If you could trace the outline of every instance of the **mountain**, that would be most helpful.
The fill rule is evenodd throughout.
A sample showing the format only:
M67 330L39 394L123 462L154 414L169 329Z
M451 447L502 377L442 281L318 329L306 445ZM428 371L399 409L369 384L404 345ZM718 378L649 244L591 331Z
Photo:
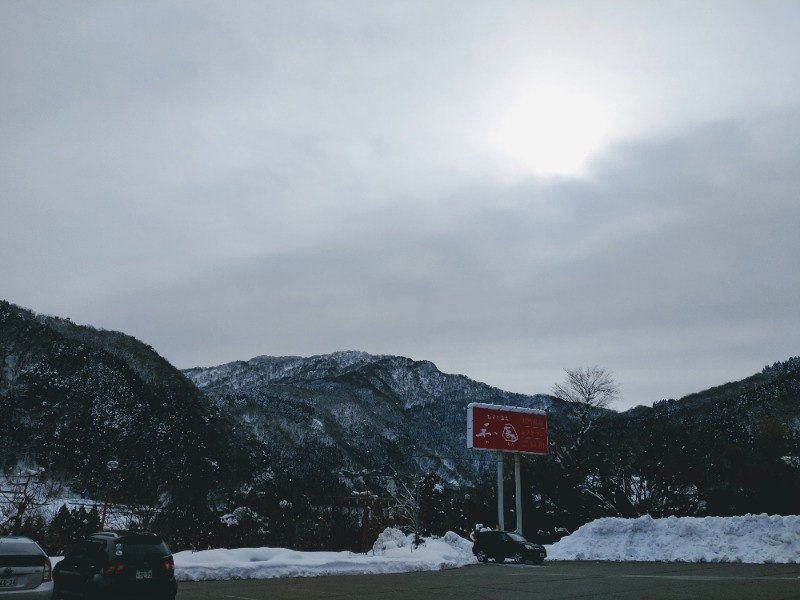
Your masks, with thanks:
M355 490L364 485L363 473L412 472L435 472L440 479L458 485L473 482L486 468L487 455L466 448L466 408L469 403L477 402L545 409L556 419L567 412L561 402L549 396L527 396L506 392L460 375L443 374L433 363L394 356L378 356L357 352L338 352L330 355L309 357L257 357L245 362L236 362L216 367L184 370L184 374L213 401L218 409L227 413L273 458L271 469L304 479L313 477L316 488L329 485L332 479Z
M68 320L42 315L0 300L0 466L7 468L20 464L44 466L51 477L67 480L76 492L102 499L109 481L116 500L134 502L156 502L163 498L204 498L214 477L224 478L229 471L219 472L218 456L229 455L232 424L216 410L215 406L181 373L148 346L127 335L74 324ZM111 474L107 473L107 462L117 460L118 468Z
M179 371L147 345L127 335L78 325L0 301L0 467L44 466L51 477L63 479L78 492L100 500L108 489L117 502L146 504L173 511L173 531L181 531L182 548L214 533L226 544L296 544L299 531L309 540L349 539L361 528L362 542L367 537L367 503L352 512L351 498L377 498L389 515L391 485L412 480L427 494L422 504L440 520L465 523L468 518L493 519L494 456L466 448L466 406L473 402L546 409L551 443L558 452L522 461L525 513L538 529L573 528L599 516L723 515L766 512L784 514L796 512L793 501L800 493L800 357L766 367L760 373L676 400L667 400L621 412L599 410L575 453L576 418L570 406L550 396L512 394L459 375L441 373L432 362L354 352L308 357L259 357L218 366ZM233 536L227 525L218 531L222 512L226 523L251 521ZM105 465L116 460L120 467L110 474ZM323 511L342 510L335 518Z
M638 407L624 413L613 413L601 422L595 438L602 453L613 466L607 468L605 477L610 480L627 480L627 495L633 498L638 514L648 513L654 516L683 515L710 515L725 516L749 513L796 514L795 498L800 494L800 358L795 357L766 367L760 373L675 400L663 400L650 407Z
M452 488L466 489L494 480L494 456L466 449L466 406L473 402L546 409L551 441L560 451L524 463L525 497L537 499L536 519L550 530L566 525L570 529L599 516L741 514L745 512L790 512L800 487L800 358L766 367L761 373L676 400L667 400L623 412L597 411L582 453L573 452L577 425L568 405L552 397L511 394L459 375L442 374L431 362L351 352L306 358L265 356L211 368L191 369L183 372L224 412L240 424L240 431L265 459L257 479L276 478L284 489L300 481L308 494L318 496L343 486L352 492L386 493L382 488L388 475L428 474Z

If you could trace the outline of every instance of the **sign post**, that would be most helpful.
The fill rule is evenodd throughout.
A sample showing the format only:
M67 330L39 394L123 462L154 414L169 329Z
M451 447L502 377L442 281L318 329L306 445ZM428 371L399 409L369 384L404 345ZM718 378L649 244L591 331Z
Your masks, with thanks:
M497 467L497 477L498 511L498 526L500 530L505 530L504 512L503 509L504 503L503 474L503 456L501 451L496 451Z
M521 453L514 453L515 467L515 491L516 523L516 532L522 535L522 516L521 483Z
M476 403L470 403L467 408L467 447L479 450L495 450L497 454L498 516L498 525L501 530L505 529L504 515L503 478L503 452L513 452L515 457L516 532L522 533L521 470L521 453L542 455L548 453L547 418L546 413L541 410Z

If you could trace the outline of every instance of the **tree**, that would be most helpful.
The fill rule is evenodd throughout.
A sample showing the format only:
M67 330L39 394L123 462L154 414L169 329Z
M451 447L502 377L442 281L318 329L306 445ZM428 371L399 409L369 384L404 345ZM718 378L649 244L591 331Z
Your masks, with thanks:
M74 526L71 513L67 505L63 503L48 527L47 551L52 555L63 555L74 543Z
M41 467L34 468L22 466L17 466L10 469L0 476L0 533L6 531L13 535L20 535L25 520L39 515L42 508L59 495L62 489L60 482L48 478L45 474L45 469Z
M553 386L552 394L567 404L572 413L572 421L551 436L549 457L546 466L548 483L542 482L542 492L546 502L552 502L561 518L566 516L584 522L601 516L618 515L619 511L614 507L616 498L623 489L608 489L605 482L607 464L600 449L604 446L601 430L593 431L593 426L600 415L619 395L619 387L610 372L598 367L565 369L566 377L564 382ZM589 447L594 448L594 452L588 452Z
M592 426L599 410L607 408L611 403L619 397L620 389L611 372L596 366L584 368L565 369L566 377L564 383L554 385L552 391L555 397L567 403L575 414L578 420L578 430L574 442L574 446L578 454L582 454L583 447L586 441L586 437Z
M420 516L420 480L415 475L413 479L404 480L400 478L392 478L387 485L387 491L392 498L391 513L395 522L402 531L414 533L416 540L421 539L422 530Z
M434 473L428 473L422 477L419 486L419 504L421 531L425 535L444 535L448 529L448 512L450 512L447 500L444 493L444 488Z

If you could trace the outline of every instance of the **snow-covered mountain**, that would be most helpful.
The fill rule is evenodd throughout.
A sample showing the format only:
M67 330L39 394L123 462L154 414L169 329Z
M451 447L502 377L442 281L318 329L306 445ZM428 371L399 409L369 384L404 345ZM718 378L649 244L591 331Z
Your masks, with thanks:
M470 487L485 486L471 497L487 505L492 496L493 456L466 448L466 408L470 401L546 409L553 453L523 462L524 495L540 523L574 527L600 516L724 515L763 512L790 515L800 490L800 357L791 358L737 382L732 382L677 400L665 400L621 413L604 411L588 433L583 454L569 452L575 441L575 421L564 404L549 396L512 394L459 375L444 374L430 362L350 351L311 357L260 357L219 366L179 371L147 345L127 335L78 325L0 301L0 468L22 463L42 466L88 497L102 498L110 481L105 467L112 458L120 464L111 484L116 501L152 503L168 498L183 531L203 530L217 512L245 506L285 523L284 506L300 493L317 507L343 505L342 498L369 491L386 498L386 481L420 475L432 488L443 483L460 503Z
M236 362L215 367L189 369L183 373L212 399L219 409L231 415L272 458L271 468L288 469L300 476L313 473L320 482L333 475L353 485L359 484L346 474L395 470L436 472L443 480L461 483L474 480L483 467L473 451L466 449L466 407L471 401L545 409L556 416L565 412L560 402L549 396L527 396L505 392L463 376L441 373L433 363L394 356L377 356L359 352L338 352L333 354L306 358L261 356L245 362Z
M349 351L314 357L258 357L248 361L180 372L145 343L123 333L95 329L0 301L0 466L26 462L42 465L70 481L79 492L100 497L105 493L107 461L116 460L120 465L114 476L116 498L154 497L166 491L218 489L273 478L285 487L320 488L364 486L364 472L437 473L443 481L471 482L484 466L466 446L466 405L473 401L548 409L555 419L564 410L552 397L514 395L459 375L444 374L429 362Z

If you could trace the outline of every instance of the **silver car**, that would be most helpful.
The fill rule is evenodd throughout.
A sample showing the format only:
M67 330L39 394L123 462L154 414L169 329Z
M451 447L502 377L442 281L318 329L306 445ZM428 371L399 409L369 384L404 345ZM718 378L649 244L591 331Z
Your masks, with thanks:
M50 559L38 544L29 538L17 536L0 537L0 600L50 600L53 593L52 571Z

